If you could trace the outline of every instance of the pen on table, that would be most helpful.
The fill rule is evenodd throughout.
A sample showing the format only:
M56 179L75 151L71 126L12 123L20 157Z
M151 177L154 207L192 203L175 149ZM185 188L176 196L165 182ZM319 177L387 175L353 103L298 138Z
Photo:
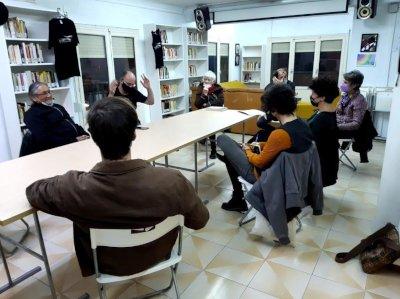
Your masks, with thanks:
M250 115L249 114L243 111L239 110L238 111L238 112L246 115Z

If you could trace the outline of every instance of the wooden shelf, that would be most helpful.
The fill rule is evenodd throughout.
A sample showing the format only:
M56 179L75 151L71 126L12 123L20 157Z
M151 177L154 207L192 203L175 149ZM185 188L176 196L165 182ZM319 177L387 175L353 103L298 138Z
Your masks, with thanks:
M186 110L182 108L183 109L179 109L163 113L162 114L163 116L172 114L182 112Z
M48 39L31 38L5 38L6 41L19 42L48 42Z
M209 45L205 44L188 44L188 47L206 47Z
M185 96L181 94L181 95L172 96L163 98L161 98L162 101L167 100L175 99L179 98L183 98Z
M261 72L261 70L242 70L242 72Z
M162 61L167 62L180 62L184 60L182 59L165 59Z
M35 4L31 3L24 3L20 2L22 3L17 5L6 5L10 13L25 14L36 14L41 15L45 14L54 15L58 12L56 10L45 8L46 7L41 7Z
M52 63L30 63L26 64L10 64L11 67L28 67L45 66L53 66L56 64Z
M182 44L172 43L163 43L162 46L182 46Z
M208 61L208 58L193 58L195 59L190 58L187 60L192 61Z
M63 87L50 88L50 91L60 91L67 90L70 88L67 86ZM18 91L20 92L15 92L15 96L16 95L28 94L28 91Z

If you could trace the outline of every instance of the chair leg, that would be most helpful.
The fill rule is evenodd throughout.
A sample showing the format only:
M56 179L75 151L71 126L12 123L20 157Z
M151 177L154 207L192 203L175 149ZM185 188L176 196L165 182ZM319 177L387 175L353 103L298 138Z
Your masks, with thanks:
M298 228L296 229L296 233L299 233L302 229L302 223L300 218L299 217L295 217L296 220L298 224Z
M106 293L105 286L101 284L97 283L99 295L100 299L105 299L107 298Z
M247 220L245 220L248 215L253 208L251 206L247 211L242 217L239 222L239 225L240 227L256 219L254 218L256 217L253 217Z
M174 286L176 294L177 297L175 298L180 299L180 295L178 286L176 276L176 267L174 270L174 267L171 267L172 279Z
M350 148L351 144L352 143L348 143L346 147L344 149L340 148L339 147L341 154L339 158L340 162L347 167L353 170L354 171L358 170L357 169L353 162L352 162L346 154L347 150ZM348 162L347 164L342 158L344 157Z

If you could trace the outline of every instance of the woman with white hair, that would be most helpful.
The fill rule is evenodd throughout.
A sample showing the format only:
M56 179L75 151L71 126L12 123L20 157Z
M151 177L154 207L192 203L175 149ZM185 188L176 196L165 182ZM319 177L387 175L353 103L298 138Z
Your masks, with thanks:
M224 98L223 89L220 85L216 83L216 77L215 73L211 71L207 71L204 75L202 81L198 87L196 94L196 98L195 105L198 109L200 109L211 106L224 106ZM216 149L215 134L210 137L211 144L211 148L210 159L216 159Z

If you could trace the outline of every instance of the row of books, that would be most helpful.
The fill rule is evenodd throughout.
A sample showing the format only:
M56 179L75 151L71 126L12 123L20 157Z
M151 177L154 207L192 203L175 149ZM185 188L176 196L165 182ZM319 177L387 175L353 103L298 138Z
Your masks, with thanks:
M196 65L189 65L189 76L197 76L197 69Z
M252 71L256 70L260 70L261 68L261 62L259 61L245 61L243 66L244 70Z
M9 18L7 22L4 25L4 27L5 37L10 38L28 38L28 34L25 22L19 18L17 17L12 17L14 18Z
M15 92L19 92L23 91L27 92L31 83L38 81L45 83L46 83L52 88L59 87L57 79L55 73L51 71L40 71L36 72L28 71L24 71L26 72L18 73L12 73L12 78Z
M42 47L40 44L28 43L29 44L23 43L18 44L14 44L8 45L8 53L9 59L11 64L18 64L39 63L43 63L44 61Z
M197 49L195 48L188 48L188 58L191 59L196 59L197 57Z
M177 49L175 48L163 47L163 55L164 59L177 59L178 53L177 54Z
M168 112L177 110L178 104L176 100L165 100L167 101L163 101L162 105L162 109L163 113L167 113Z
M204 44L203 34L199 32L189 31L187 32L188 42L190 44Z
M164 45L164 43L168 43L168 39L167 32L166 30L160 30L160 33L161 41Z
M178 85L176 84L163 84L160 86L161 92L161 94L162 98L166 98L176 96L178 95Z
M29 108L27 104L22 102L17 102L17 107L18 113L20 124L22 124L24 123L24 119L25 113L28 109Z
M162 79L169 79L169 72L167 67L165 66L160 68L159 69L159 78Z

